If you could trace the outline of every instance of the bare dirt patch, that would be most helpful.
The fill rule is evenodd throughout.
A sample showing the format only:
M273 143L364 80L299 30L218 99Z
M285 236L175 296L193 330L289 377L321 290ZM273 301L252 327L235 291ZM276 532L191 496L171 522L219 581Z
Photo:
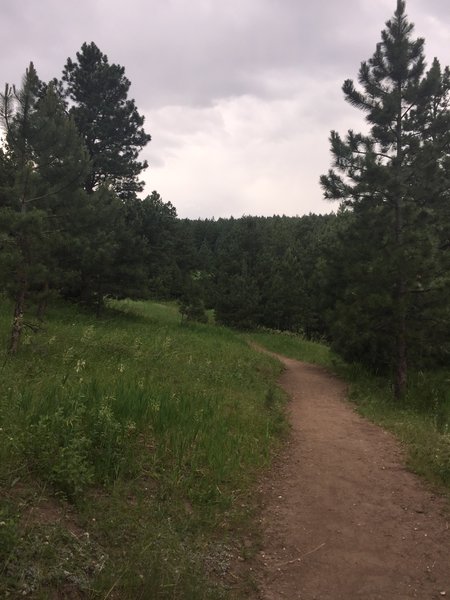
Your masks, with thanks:
M450 598L450 539L448 502L433 493L414 475L406 470L404 454L398 442L388 433L357 415L347 401L345 385L322 368L278 356L286 367L280 382L291 398L290 413L292 432L285 452L277 460L271 475L263 485L263 548L258 559L259 599L268 600L294 599L309 600L351 600L356 598L388 600Z

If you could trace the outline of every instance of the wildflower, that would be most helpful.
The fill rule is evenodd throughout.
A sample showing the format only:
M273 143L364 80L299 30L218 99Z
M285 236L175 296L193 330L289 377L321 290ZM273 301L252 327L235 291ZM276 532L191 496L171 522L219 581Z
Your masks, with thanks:
M135 423L132 421L131 421L127 423L126 428L126 432L128 435L132 435L136 430L136 423Z
M152 411L157 412L160 410L160 403L153 399L150 399L149 403L149 407L150 407Z
M86 361L82 359L78 359L75 367L75 371L78 373L85 368L86 362Z
M123 363L120 363L118 369L120 373L123 373L125 369L125 367Z
M167 336L163 341L162 346L164 350L169 350L171 346L172 340L173 339L169 336Z

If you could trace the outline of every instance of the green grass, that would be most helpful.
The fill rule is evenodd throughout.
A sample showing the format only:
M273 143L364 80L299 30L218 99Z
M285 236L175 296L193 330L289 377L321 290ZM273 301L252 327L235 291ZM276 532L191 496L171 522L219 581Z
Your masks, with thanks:
M292 358L315 364L319 364L323 366L331 368L339 360L325 344L311 341L304 339L301 335L284 332L273 332L265 331L263 332L257 332L250 334L248 338L273 352Z
M450 399L449 392L450 372L437 371L410 373L408 391L404 399L400 402L394 398L391 384L382 378L375 377L360 367L340 365L338 372L350 382L349 397L357 406L361 414L394 433L407 449L408 465L415 472L423 476L429 481L445 490L450 492Z
M360 366L346 364L334 354L326 345L308 341L297 335L265 332L252 334L249 338L270 350L292 358L325 366L347 381L349 385L349 399L354 403L361 414L394 433L405 446L408 453L408 463L411 469L445 490L450 491L450 370L410 373L407 396L401 402L394 400L392 386L385 378L376 377Z
M394 403L389 385L356 366L345 365L324 346L293 335L262 333L242 336L219 326L182 323L175 305L125 301L113 302L100 320L69 306L54 306L44 327L37 333L26 332L19 355L13 358L0 351L0 595L12 598L27 597L45 600L51 597L101 599L210 600L248 597L253 581L232 574L235 563L243 564L252 550L247 538L255 534L252 487L261 468L269 464L272 452L285 430L284 399L276 384L281 366L274 360L249 348L248 339L283 355L326 366L348 380L351 399L363 414L392 431L408 446L411 468L450 488L449 373L418 373L411 378L409 394L402 404ZM6 346L12 308L4 301L0 303L0 337Z
M244 593L245 582L237 584L227 573L242 551L239 541L244 534L254 507L249 491L260 469L268 463L275 444L284 430L283 396L274 385L280 369L277 362L250 349L244 340L229 330L216 326L181 323L176 306L143 302L112 302L100 321L67 305L53 308L43 329L36 334L26 333L18 356L0 355L1 382L0 387L0 554L0 594L21 597L24 592L34 598L64 597L74 593L86 598L154 599L223 598ZM0 335L6 346L11 308L3 301L0 312ZM40 519L28 519L33 512L45 515ZM50 518L56 510L59 518Z

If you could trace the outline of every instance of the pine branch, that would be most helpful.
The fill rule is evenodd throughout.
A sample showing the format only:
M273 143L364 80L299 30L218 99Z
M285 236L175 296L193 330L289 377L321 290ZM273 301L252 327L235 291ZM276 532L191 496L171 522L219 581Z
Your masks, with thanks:
M54 195L58 194L72 186L75 183L80 180L81 180L82 174L83 173L80 173L77 175L65 185L57 189L47 193L24 201L25 203L26 204L38 201Z
M392 161L394 157L388 155L381 152L375 151L352 150L354 153L367 156L372 154L375 156L385 158L391 161Z
M400 118L403 120L408 114L413 107L416 106L416 103L413 103L404 111Z
M58 230L53 229L48 231L43 231L42 233L44 236L53 234L58 233L62 233L67 231L67 229L56 229Z
M406 290L406 293L411 294L419 294L428 293L437 289L436 287L431 287L423 289L416 288L418 289L414 289Z

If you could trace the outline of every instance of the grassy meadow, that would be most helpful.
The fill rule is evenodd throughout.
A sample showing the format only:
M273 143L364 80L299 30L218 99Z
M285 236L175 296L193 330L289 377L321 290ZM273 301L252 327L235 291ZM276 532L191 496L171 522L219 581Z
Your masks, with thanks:
M243 338L227 329L208 325L182 323L176 306L142 302L112 302L100 320L71 306L53 308L46 323L38 333L26 332L18 357L0 353L1 386L0 427L0 596L40 598L203 599L242 597L253 584L246 576L235 575L236 569L253 551L245 537L252 534L251 516L256 504L249 491L260 469L268 464L272 451L286 426L283 409L284 398L274 385L280 370L278 362L249 348ZM11 310L4 300L0 312L1 343L6 346Z
M211 324L184 324L175 305L115 300L100 319L65 304L52 308L47 321L37 332L27 331L18 357L0 351L0 597L136 600L222 600L248 597L254 586L248 561L257 549L258 535L255 483L287 428L284 410L285 397L275 385L282 366L275 360L250 348L249 341L290 357L324 365L349 382L349 396L361 413L395 433L408 449L411 468L450 490L450 372L413 374L409 392L403 404L396 403L385 380L371 376L359 367L342 363L324 344L306 341L299 336L265 331L245 335ZM0 301L0 337L5 348L12 309L6 301Z

